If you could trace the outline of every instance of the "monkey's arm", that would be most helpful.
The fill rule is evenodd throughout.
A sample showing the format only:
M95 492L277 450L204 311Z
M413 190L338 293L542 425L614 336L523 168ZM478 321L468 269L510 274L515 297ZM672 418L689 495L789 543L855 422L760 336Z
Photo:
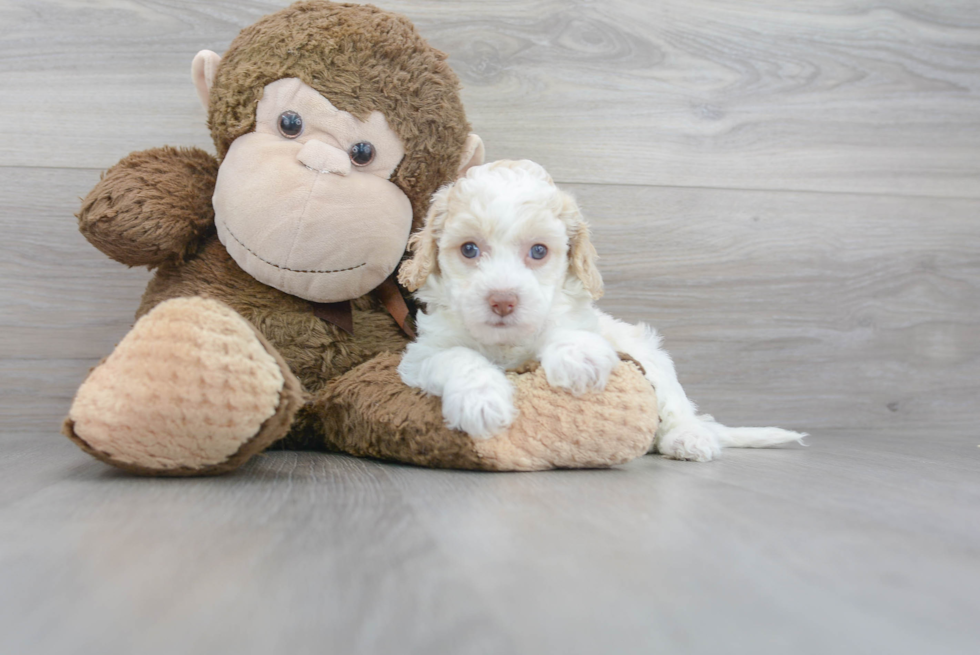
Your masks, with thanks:
M181 259L194 250L201 238L214 231L214 213L211 202L218 170L218 161L211 155L197 148L162 147L130 154L106 172L85 199L77 216L81 233L96 247L111 258L129 266L156 266L170 259Z

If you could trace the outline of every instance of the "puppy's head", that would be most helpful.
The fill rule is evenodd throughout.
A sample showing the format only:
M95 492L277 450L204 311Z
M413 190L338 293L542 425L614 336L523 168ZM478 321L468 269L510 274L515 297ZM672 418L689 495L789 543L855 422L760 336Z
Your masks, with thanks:
M596 253L589 239L589 230L572 196L558 189L544 169L531 161L501 161L471 168L465 176L434 194L424 228L408 241L414 258L401 264L399 281L428 305L455 313L472 336L483 343L516 344L541 330L559 293L578 300L596 299L602 295L602 279L595 265Z

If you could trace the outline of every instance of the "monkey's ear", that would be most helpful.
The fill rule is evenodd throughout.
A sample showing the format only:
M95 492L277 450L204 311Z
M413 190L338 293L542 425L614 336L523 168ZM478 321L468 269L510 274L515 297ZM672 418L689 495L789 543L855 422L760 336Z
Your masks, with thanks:
M194 58L192 62L191 72L192 78L200 100L205 109L208 110L210 90L213 85L218 65L221 59L220 55L210 50L201 50Z
M603 281L596 265L597 253L591 241L589 227L583 218L580 210L574 198L564 191L560 191L562 198L562 208L559 217L565 224L569 239L569 271L578 278L594 300L600 299L603 294Z
M438 270L438 241L441 235L448 211L448 197L453 185L446 185L438 190L433 196L425 220L423 229L413 235L408 242L408 250L413 253L412 259L403 261L399 269L398 280L407 290L414 292L424 284L430 274Z
M485 156L485 149L481 138L477 134L470 133L467 138L464 147L460 165L457 173L457 177L463 177L469 169L483 164Z

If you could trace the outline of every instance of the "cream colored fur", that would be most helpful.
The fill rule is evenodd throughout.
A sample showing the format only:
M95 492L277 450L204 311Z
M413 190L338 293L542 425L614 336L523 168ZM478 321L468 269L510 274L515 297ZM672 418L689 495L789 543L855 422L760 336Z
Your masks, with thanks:
M603 392L621 351L637 360L656 389L661 422L655 447L667 457L703 461L713 459L723 446L759 446L801 439L803 435L775 428L727 428L707 416L700 416L680 385L670 357L660 347L660 338L651 327L625 324L596 309L592 302L602 294L602 283L588 229L573 198L556 187L544 169L530 161L501 161L470 169L463 178L435 193L424 229L410 241L415 257L401 267L400 280L426 304L418 318L419 340L408 346L398 371L405 383L441 397L445 423L478 438L488 438L506 429L517 417L513 385L503 371L532 359L540 362L550 384L578 395ZM505 314L501 315L500 297L513 298ZM542 259L531 256L537 246L548 250ZM466 257L476 248L479 256Z
M163 303L139 320L111 355L92 372L77 393L69 414L75 433L93 449L122 463L155 469L199 468L226 461L259 432L264 422L276 413L285 382L278 363L259 340L251 326L225 304L197 297L176 299Z

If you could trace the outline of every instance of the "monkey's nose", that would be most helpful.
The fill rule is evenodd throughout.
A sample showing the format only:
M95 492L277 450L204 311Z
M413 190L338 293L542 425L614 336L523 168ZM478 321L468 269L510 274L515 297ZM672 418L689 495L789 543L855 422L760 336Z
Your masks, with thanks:
M511 292L499 292L495 291L490 294L487 300L493 312L497 315L502 317L512 314L518 303L518 298L516 294Z
M349 174L351 169L351 162L348 154L338 148L312 138L304 144L297 156L298 160L310 169L322 173L333 173L345 176Z

